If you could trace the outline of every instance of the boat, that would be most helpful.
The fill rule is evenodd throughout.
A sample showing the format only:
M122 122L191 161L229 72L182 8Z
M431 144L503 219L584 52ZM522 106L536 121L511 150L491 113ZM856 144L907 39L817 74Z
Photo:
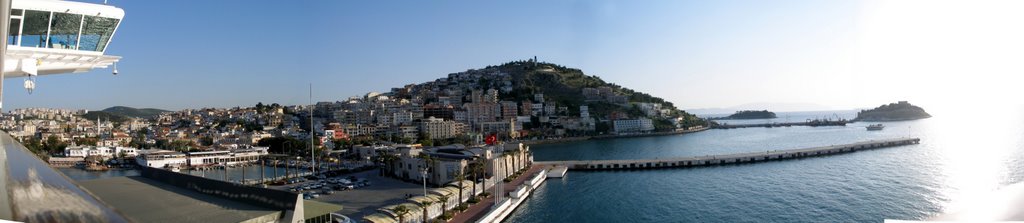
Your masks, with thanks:
M882 130L885 126L882 124L873 124L868 126L865 128L869 131L875 131Z

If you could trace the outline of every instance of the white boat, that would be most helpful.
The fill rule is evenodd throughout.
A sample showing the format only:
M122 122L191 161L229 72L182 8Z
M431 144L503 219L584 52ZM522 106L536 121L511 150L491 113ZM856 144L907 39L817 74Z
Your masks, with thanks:
M884 129L885 126L882 124L873 124L868 126L865 128L869 131L876 131Z

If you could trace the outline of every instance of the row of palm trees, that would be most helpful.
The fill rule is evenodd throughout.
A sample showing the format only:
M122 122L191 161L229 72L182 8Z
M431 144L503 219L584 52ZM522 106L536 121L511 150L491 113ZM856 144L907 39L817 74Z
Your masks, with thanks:
M399 217L399 222L404 222L404 218L412 211L409 207L404 204L401 204L389 210ZM415 204L423 210L423 222L428 222L429 208L434 202L430 200L424 200ZM447 201L451 198L450 195L444 194L439 196L437 200L442 206L442 211L447 210Z
M487 174L485 168L486 166L481 159L475 159L468 164L466 169L461 169L453 176L458 183L458 208L464 207L463 196L464 182L468 176L472 176L474 180L471 179L473 194L477 194L477 186L476 179L483 179L482 185L486 185ZM505 164L505 176L509 176L514 172L512 167L521 165L522 160L517 156L522 154L523 150L517 147L516 149L503 151L501 155L504 158L502 164ZM394 163L400 159L397 155L390 153L378 152L378 161L382 166L380 175L393 175ZM389 210L399 217L399 222L404 222L404 217L412 210L403 203ZM430 170L436 170L436 158L433 157L426 153L421 153L416 157L421 159ZM418 202L415 204L423 210L423 221L427 223L429 214L428 209L435 201L424 201ZM448 200L452 197L447 194L443 194L436 200L442 204L442 211L448 210ZM507 159L510 155L513 159ZM431 174L433 177L437 174ZM484 188L479 189L484 191Z

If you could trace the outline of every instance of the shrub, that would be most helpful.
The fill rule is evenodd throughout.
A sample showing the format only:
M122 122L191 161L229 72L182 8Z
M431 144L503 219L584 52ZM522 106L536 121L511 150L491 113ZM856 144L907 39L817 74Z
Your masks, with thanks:
M445 211L440 217L440 219L447 220L449 220L453 218L453 214L449 211Z

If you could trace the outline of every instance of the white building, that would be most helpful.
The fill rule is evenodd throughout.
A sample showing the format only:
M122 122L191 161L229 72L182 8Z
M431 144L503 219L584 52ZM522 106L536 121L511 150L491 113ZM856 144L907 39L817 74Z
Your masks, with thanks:
M182 167L187 165L187 155L183 153L179 152L155 149L151 149L149 150L140 150L138 156L136 156L136 162L138 165L156 168Z
M424 133L431 139L447 139L454 138L461 132L458 132L459 129L456 122L448 120L439 119L439 118L430 117L423 121L420 126L420 130Z
M654 130L653 123L651 119L643 118L638 119L620 120L615 120L613 124L613 131L617 133L628 133L649 132Z
M224 165L232 166L246 163L250 163L258 161L260 157L268 154L268 147L251 147L253 148L229 150L211 151L190 152L186 154L187 159L186 166L192 166Z
M133 157L138 154L136 148L124 147L103 147L88 146L84 147L66 147L64 153L65 157L85 157L90 156L113 157L117 156L123 152L126 157Z

